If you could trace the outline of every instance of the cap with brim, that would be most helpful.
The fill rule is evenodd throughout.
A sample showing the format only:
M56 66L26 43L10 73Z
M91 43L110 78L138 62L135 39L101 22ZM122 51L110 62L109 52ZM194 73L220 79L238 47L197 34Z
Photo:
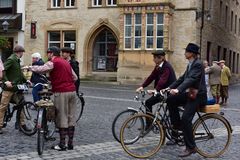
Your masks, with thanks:
M219 63L225 63L225 60L220 60Z
M186 52L190 52L196 54L200 54L199 51L199 46L193 43L189 43L186 48L184 48Z
M163 50L159 50L151 53L154 55L156 55L165 56L165 52Z
M71 53L73 52L72 48L68 47L63 47L61 50L62 52Z

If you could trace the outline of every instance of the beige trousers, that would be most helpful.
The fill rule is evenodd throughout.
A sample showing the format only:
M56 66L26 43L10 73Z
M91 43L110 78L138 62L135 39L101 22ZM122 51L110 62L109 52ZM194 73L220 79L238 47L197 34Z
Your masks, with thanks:
M54 104L56 108L56 126L59 128L67 128L73 126L75 126L76 120L75 116L76 106L76 93L75 91L73 92L68 92L54 93Z
M2 94L0 106L0 127L4 126L3 125L3 119L9 103L12 98L13 100L17 105L20 101L20 97L17 97L20 95L16 95L15 96L14 92L8 91L3 91ZM23 113L21 113L20 120L20 124L22 125L26 124L24 122L24 117ZM14 94L14 97L11 96L13 96Z

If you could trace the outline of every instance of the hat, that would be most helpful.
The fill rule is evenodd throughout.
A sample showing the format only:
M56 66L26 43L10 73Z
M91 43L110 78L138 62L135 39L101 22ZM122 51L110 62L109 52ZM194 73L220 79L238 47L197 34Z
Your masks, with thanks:
M33 58L37 58L41 59L41 57L40 53L36 52L37 53L34 53L30 56Z
M162 50L158 50L154 52L151 53L154 55L156 55L165 56L165 52Z
M185 49L187 52L191 52L196 54L200 54L199 51L199 46L193 43L189 43Z
M18 52L25 52L25 49L20 45L16 45L13 50L13 52L17 53Z
M72 48L68 47L63 47L61 50L62 52L73 53L73 52Z
M220 60L219 63L225 63L225 60Z
M60 49L56 46L52 46L47 49L47 53L54 53L59 54L60 53Z

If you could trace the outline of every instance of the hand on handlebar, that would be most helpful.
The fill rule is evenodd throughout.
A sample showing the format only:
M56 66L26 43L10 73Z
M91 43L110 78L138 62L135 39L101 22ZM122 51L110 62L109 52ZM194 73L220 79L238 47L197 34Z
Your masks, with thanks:
M171 89L170 92L171 95L177 95L179 92L179 90L177 89Z
M155 90L147 90L147 93L150 95L156 95L157 93L157 91Z
M5 84L7 87L8 88L12 88L13 87L12 82L8 81L6 81Z
M139 93L143 91L144 91L143 87L140 87L136 89L136 92Z

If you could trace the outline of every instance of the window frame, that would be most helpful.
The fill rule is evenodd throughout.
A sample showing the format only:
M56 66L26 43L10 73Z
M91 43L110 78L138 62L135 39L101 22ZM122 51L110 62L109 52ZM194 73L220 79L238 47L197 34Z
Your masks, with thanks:
M56 9L57 8L61 8L61 4L61 0L52 0L50 2L50 4L51 2L50 7ZM60 4L59 6L53 6L54 2L55 1L56 5L58 1L60 1L59 5Z
M103 5L103 0L96 0L96 6L94 3L95 0L92 0L92 7L102 7ZM101 5L99 5L99 1L101 1Z
M67 0L64 0L64 8L74 8L76 5L76 0L69 0L69 2L70 6L65 5L67 4ZM72 7L71 3L72 5L72 1L74 1L74 5Z
M141 50L142 46L142 13L135 13L134 16L134 24L132 23L134 25L133 29L134 27L133 39L132 37L133 43L132 49L133 47L134 49L135 50ZM140 27L141 33L141 35L140 36L136 36L135 33L136 33L135 30L136 32L136 27ZM140 14L140 18L141 22L140 24L136 24L136 15L139 14ZM138 48L136 48L135 44L136 46L136 38L140 38L140 47Z
M154 49L154 13L150 13L146 13L145 17L146 17L145 23L146 21L145 34L145 49L148 50L153 50ZM148 26L152 26L153 28L153 35L152 36L148 36L147 34L148 28ZM153 24L149 24L147 23L148 17L149 14L152 14L153 16ZM148 48L147 45L148 45L147 42L148 38L152 38L153 39L152 48Z
M116 0L116 4L112 3L115 1L113 0L111 0L111 4L108 3L108 0L106 0L106 6L117 6L117 0Z
M157 13L156 16L156 38L155 36L156 40L155 44L156 42L156 50L163 50L164 44L163 45L164 41L164 13ZM158 26L162 26L163 30L163 35L162 36L158 36L157 33ZM162 44L162 48L158 48L157 46L157 42L158 38L162 38L163 43ZM163 18L163 23L162 24L160 23L158 24L157 20L159 15L161 14Z
M132 42L133 38L132 35L132 28L133 30L132 26L133 22L132 24L132 15L131 13L126 13L128 14L124 14L124 49L127 50L131 50L133 48L132 44L133 46ZM131 29L131 35L130 36L126 36L126 27L130 27ZM126 16L129 15L130 15L131 23L131 24L126 24ZM126 40L127 38L130 39L130 46L131 44L130 48L126 48Z

